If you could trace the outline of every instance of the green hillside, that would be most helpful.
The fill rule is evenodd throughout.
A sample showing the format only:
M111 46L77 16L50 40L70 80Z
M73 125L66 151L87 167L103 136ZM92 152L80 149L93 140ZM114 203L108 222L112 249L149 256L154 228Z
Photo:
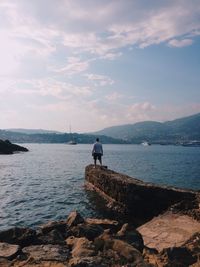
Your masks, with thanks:
M165 144L170 143L175 143L192 140L200 140L200 113L191 116L162 123L153 121L148 121L140 122L133 124L109 127L95 133L96 134L100 134L110 136L114 138L118 138L126 140L132 143L140 143L145 140L154 143L161 143Z

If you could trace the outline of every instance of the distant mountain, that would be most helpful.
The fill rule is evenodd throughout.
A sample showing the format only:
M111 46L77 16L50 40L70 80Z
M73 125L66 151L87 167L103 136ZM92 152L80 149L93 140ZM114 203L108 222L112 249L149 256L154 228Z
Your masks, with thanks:
M192 140L196 140L200 141L200 113L194 115L178 119L172 121L168 121L163 123L154 121L149 121L139 122L134 124L130 124L110 127L94 133L88 133L81 134L73 133L74 140L78 143L82 143L89 144L94 142L96 136L100 137L101 141L105 144L108 143L112 144L116 144L133 143L138 144L144 141L147 141L151 143L168 144L173 144L191 141ZM23 143L66 143L71 140L71 133L61 133L56 131L25 129L10 129L8 130L0 130L0 139L4 140L8 139L12 142Z
M66 143L70 141L71 139L71 134L69 133L62 134L60 133L40 133L30 134L19 132L8 131L4 130L0 130L0 139L5 140L7 139L15 143ZM94 143L95 139L94 135L73 133L73 139L79 144L90 144ZM107 143L112 144L122 144L127 143L127 141L110 137L101 135L103 136L99 136L101 141L105 144Z
M191 140L200 140L200 113L194 115L175 120L162 123L154 121L148 121L140 122L133 124L109 127L102 130L94 133L95 135L99 134L121 139L125 140L132 143L140 143L145 140L154 143L164 143L162 144L172 143L185 142Z
M13 128L11 129L5 129L5 131L20 133L31 134L39 134L54 133L58 133L58 134L62 132L50 130L38 129L29 129L17 128Z

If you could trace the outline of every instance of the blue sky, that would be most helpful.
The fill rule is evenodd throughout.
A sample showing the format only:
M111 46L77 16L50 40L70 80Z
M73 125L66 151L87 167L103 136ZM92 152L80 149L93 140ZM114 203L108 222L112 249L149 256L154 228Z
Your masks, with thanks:
M95 131L110 126L137 122L147 120L165 121L194 114L200 112L200 0L194 0L109 0L36 0L32 1L22 0L0 0L0 85L0 129L11 128L40 128L52 130L68 131L71 124L73 132L80 132Z

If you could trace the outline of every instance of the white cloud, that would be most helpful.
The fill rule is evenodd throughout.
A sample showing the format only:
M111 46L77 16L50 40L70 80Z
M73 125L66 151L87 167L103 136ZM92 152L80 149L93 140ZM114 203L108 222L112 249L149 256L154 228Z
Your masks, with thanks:
M127 111L126 116L129 121L135 121L148 120L152 115L151 113L155 111L156 109L156 107L152 104L148 102L144 102L142 103L135 103L127 107Z
M166 116L160 107L156 113L157 108L151 102L137 103L130 105L123 104L126 92L123 92L123 98L115 92L102 96L100 101L95 101L95 89L102 86L111 86L116 91L114 78L118 70L112 70L107 66L103 69L104 60L118 60L123 63L122 54L129 49L136 47L144 49L149 46L163 43L169 46L180 48L184 46L191 45L200 34L200 22L199 18L200 8L200 0L181 0L151 1L135 0L137 1L91 0L61 0L57 1L53 0L32 1L22 0L0 0L0 56L1 60L0 67L1 96L6 101L6 93L13 101L17 98L24 97L15 109L21 109L23 101L37 105L37 101L46 98L47 109L57 110L58 100L62 111L65 104L71 107L78 121L80 114L80 106L86 116L84 122L88 127L87 116L91 119L91 124L95 125L95 117L100 115L103 126L146 119ZM110 70L108 76L97 73L107 73L106 70ZM120 83L126 82L120 77ZM47 103L50 99L53 103Z
M114 81L110 78L109 77L104 75L95 74L89 73L91 74L87 74L83 75L85 76L89 79L87 80L93 81L95 86L100 86L113 85L114 83Z
M50 69L57 73L61 73L65 75L71 75L79 73L84 71L88 69L89 67L89 62L88 60L84 61L80 61L82 60L78 57L69 57L68 60L67 65L64 67L56 69L57 68L52 69L54 68Z
M182 47L183 47L191 45L193 42L193 40L191 39L183 39L181 40L175 39L171 40L168 42L169 45L173 47L179 47L177 48Z
M131 105L125 104L123 104L119 102L114 101L110 101L110 99L106 98L106 101L97 99L89 102L90 111L91 110L93 110L93 113L98 115L99 121L99 125L102 125L102 129L104 127L108 127L112 125L120 125L128 123L134 123L138 121L151 120L155 115L158 111L156 106L148 102L139 103L135 103Z
M122 98L122 95L117 92L114 92L110 94L105 97L108 101L113 101L111 102L118 100Z
M147 5L141 1L126 1L126 5L123 1L83 1L67 1L61 0L59 5L55 5L55 1L31 1L1 0L0 10L2 30L0 32L1 43L0 52L1 58L7 58L7 64L0 63L2 75L12 72L21 66L27 64L33 60L37 55L42 65L52 66L52 56L57 57L56 68L57 72L73 74L86 71L89 68L91 61L84 60L70 61L65 66L57 56L63 56L65 50L69 54L76 54L77 58L83 53L89 54L93 56L93 60L103 59L108 60L113 60L122 55L121 49L133 46L144 48L150 45L159 44L165 42L172 46L179 47L190 45L193 41L194 37L200 35L200 23L199 18L200 6L200 2L196 0L189 1L185 0L179 1L167 1L153 5ZM21 69L21 76L24 72L23 66ZM5 43L9 44L6 48Z

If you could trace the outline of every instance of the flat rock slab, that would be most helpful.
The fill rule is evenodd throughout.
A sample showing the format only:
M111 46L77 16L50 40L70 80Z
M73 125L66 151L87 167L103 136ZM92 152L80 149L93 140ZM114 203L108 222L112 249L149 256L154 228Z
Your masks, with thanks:
M54 245L37 245L33 246L26 247L23 249L23 253L27 254L32 258L35 260L44 261L58 261L62 262L66 261L69 257L69 250L68 248L64 246Z
M178 247L182 245L193 236L196 232L200 232L200 222L196 221L189 216L185 215L174 214L170 212L166 213L152 219L152 220L136 229L142 234L144 240L144 244L150 248L156 248L159 252L165 248L174 247Z
M0 258L4 258L9 259L15 256L18 252L20 248L18 245L12 245L7 243L1 242L0 243Z

